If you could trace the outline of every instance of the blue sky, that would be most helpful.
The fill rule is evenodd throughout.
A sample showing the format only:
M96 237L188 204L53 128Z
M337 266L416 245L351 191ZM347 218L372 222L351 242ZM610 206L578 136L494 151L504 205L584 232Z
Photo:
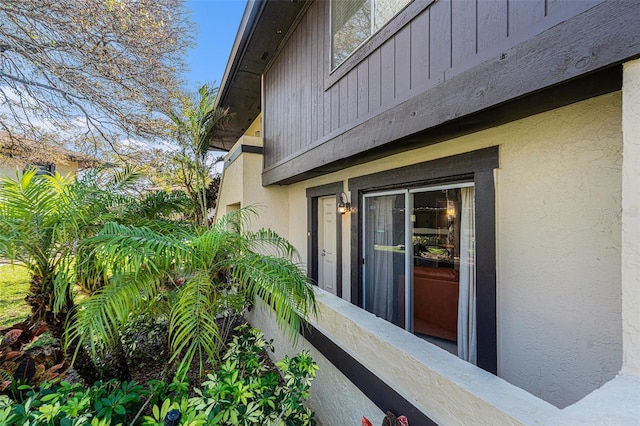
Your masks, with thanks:
M197 24L197 31L196 46L188 52L187 62L190 69L185 76L187 83L186 90L195 91L204 83L211 83L215 81L216 86L220 85L229 56L247 0L187 0L187 6L191 11L191 19Z

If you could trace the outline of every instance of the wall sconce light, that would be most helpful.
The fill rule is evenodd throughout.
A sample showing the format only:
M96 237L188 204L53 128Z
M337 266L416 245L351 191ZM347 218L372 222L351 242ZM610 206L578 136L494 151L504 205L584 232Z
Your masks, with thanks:
M351 211L351 204L348 200L348 198L344 192L343 191L340 195L340 199L337 208L338 213L343 214L344 214Z

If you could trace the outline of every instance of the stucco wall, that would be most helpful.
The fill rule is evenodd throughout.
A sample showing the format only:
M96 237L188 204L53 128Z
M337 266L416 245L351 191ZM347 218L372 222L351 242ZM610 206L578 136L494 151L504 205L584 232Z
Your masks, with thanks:
M603 97L549 113L509 126L508 142L501 144L501 168L497 173L498 214L499 344L499 374L511 382L562 407L573 403L615 376L621 366L621 286L620 281L621 231L621 183L622 147L620 94Z
M226 169L220 205L231 199L244 205L259 203L264 205L254 227L270 226L295 244L305 260L307 251L306 188L341 181L345 184L349 178L498 145L500 149L500 168L496 170L498 357L498 376L560 408L578 401L614 377L622 365L621 280L622 97L620 92L585 101L439 144L399 154L285 187L260 187L261 155L245 153ZM343 215L343 293L347 299L350 292L350 215ZM628 306L629 318L637 316L637 306ZM628 292L637 292L633 276ZM630 277L637 263L630 262Z
M616 92L436 145L396 155L290 186L289 193L291 220L287 236L306 257L306 219L301 213L306 210L306 188L405 165L445 157L494 145L500 145L500 169L496 170L498 310L498 371L500 377L560 407L573 403L615 376L622 363L620 262L621 234L621 94ZM343 294L349 295L350 228L348 219L343 225Z
M270 310L257 303L254 308L247 316L247 320L254 326L258 327L265 335L267 339L274 339L274 353L270 353L270 357L274 360L280 360L286 355L291 357L304 350L308 351L319 367L316 378L311 384L311 395L308 401L308 406L315 411L319 426L352 425L360 425L362 416L366 416L376 424L380 423L384 415L362 392L313 346L301 336L294 347L282 331L278 329L276 322Z
M256 230L263 228L269 228L281 235L286 236L289 230L289 210L288 193L285 188L277 187L264 188L261 183L262 155L256 153L246 152L237 156L233 161L229 161L224 171L220 191L217 202L216 219L234 209L238 204L242 207L253 207L257 213L257 217L252 218L248 229ZM243 136L226 155L226 160L232 159L237 150L241 149L241 145L262 146L261 138L249 136Z
M623 311L624 355L624 368L640 375L640 60L636 60L624 65L623 91L624 95L623 103L624 107L623 123L624 135L623 203L623 246L622 271Z

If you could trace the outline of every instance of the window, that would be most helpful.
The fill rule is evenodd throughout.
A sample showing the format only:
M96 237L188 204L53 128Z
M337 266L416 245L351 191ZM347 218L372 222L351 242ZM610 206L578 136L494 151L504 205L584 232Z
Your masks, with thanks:
M379 30L408 4L412 0L332 0L331 5L331 24L332 46L331 70L335 69L339 65L365 41Z
M352 195L351 232L352 249L351 268L351 302L460 356L488 371L495 374L497 366L495 208L494 170L499 166L499 152L497 146L349 179L348 187Z
M55 164L51 163L46 163L48 164L36 164L28 165L24 170L25 172L30 169L36 169L36 174L39 175L48 174L52 175L55 174L56 169Z
M363 302L365 309L436 344L470 362L476 364L475 287L475 265L474 188L472 182L461 184L391 191L364 195L363 231Z

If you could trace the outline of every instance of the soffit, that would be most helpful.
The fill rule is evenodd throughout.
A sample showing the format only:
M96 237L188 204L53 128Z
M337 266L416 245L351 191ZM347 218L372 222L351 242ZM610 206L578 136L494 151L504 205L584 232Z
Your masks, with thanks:
M280 1L276 0L249 0L228 62L216 102L218 106L228 108L233 117L219 137L209 143L211 148L228 151L243 134L250 124L254 121L261 111L261 76L299 15L309 1L305 0Z

